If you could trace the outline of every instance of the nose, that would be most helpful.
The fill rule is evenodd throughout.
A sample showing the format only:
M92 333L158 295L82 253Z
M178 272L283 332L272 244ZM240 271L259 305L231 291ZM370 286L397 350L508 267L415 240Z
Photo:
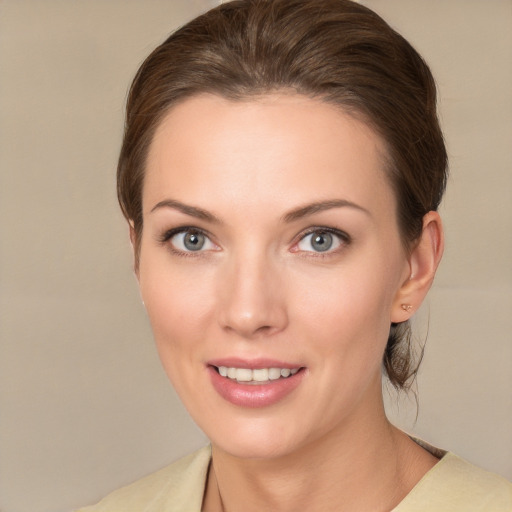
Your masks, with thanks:
M222 276L219 281L218 304L218 321L223 330L233 333L245 339L253 339L264 336L270 336L285 329L288 323L288 317L286 305L286 291L278 265L261 254L236 258L227 264Z

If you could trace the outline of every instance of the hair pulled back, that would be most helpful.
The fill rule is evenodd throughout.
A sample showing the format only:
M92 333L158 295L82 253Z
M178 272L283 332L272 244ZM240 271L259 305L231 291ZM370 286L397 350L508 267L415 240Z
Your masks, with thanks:
M155 130L170 108L187 98L199 93L213 93L235 101L281 90L289 90L333 104L370 125L383 140L387 150L386 172L397 198L399 227L404 245L410 249L421 234L423 217L428 211L437 210L444 191L447 174L447 156L436 112L436 87L428 66L407 41L370 9L348 0L236 0L221 5L196 18L175 32L149 55L135 76L127 101L125 132L118 165L117 183L118 197L123 214L133 225L137 259L139 242L143 227L142 196L146 158ZM390 382L399 389L408 388L418 370L412 358L409 321L391 326L383 364Z

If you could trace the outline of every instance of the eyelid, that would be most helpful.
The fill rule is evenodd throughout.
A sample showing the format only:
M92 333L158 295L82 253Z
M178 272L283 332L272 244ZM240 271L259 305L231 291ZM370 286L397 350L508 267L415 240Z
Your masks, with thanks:
M186 225L182 225L184 226L179 226L163 231L161 235L157 236L160 242L164 243L170 240L176 234L189 231L194 232L200 233L208 236L208 233L201 229L194 226Z
M313 226L303 231L295 237L291 250L293 252L309 253L315 257L327 257L336 253L341 250L352 242L352 237L342 230L336 228L325 226ZM168 242L175 236L180 233L193 232L203 235L216 247L213 251L222 250L214 240L212 236L207 230L191 225L184 225L169 229L165 231L157 237L158 242L164 245L168 245L171 251L178 255L187 256L200 256L213 250L184 251L174 246ZM328 233L333 235L339 239L341 246L334 249L329 249L323 252L313 250L309 251L298 249L298 244L308 236L315 233Z
M345 232L339 229L326 226L313 226L300 233L293 244L292 248L292 252L296 252L309 253L315 257L326 257L336 253L344 248L352 242L352 238ZM298 249L298 244L308 236L316 233L328 233L337 237L340 241L340 247L333 249L329 249L324 252L316 251L313 250L309 251Z
M212 244L216 247L213 251L220 250L208 231L196 226L186 225L184 226L178 226L165 231L160 235L158 237L158 242L163 245L167 245L173 253L183 256L199 256L211 251L212 249L207 250L189 251L184 251L174 246L170 241L176 235L189 232L200 234L206 237L209 241Z

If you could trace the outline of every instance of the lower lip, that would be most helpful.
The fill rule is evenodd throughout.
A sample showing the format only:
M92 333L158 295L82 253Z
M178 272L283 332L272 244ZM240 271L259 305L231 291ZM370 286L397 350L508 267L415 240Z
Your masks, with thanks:
M281 378L274 380L270 380L263 384L244 384L234 380L221 376L214 367L209 366L208 369L213 386L222 398L234 405L242 407L255 408L259 408L272 405L282 400L295 390L301 382L304 375L304 369L302 368L295 374L285 378Z

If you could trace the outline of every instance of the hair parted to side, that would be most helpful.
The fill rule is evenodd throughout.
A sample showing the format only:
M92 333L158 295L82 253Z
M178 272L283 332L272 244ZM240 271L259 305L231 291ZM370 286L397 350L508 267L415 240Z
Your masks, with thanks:
M289 90L330 103L368 123L385 142L387 153L386 172L396 195L398 207L397 215L403 243L409 250L421 234L423 215L438 208L445 188L447 173L447 156L436 112L436 87L428 66L407 41L370 9L348 0L235 0L218 6L193 20L175 32L149 55L136 74L128 96L124 138L118 164L117 185L119 202L124 215L133 226L136 262L138 266L139 243L143 228L142 195L147 154L156 129L170 108L187 98L200 93L213 93L235 101L282 90ZM409 322L392 325L383 361L384 368L391 383L398 389L407 389L413 381L418 365L412 356Z

